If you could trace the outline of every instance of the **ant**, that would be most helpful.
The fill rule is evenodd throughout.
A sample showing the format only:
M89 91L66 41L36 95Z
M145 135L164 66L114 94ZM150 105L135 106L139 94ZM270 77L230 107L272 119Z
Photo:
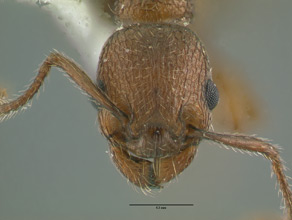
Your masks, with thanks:
M268 142L264 139L249 135L218 133L211 131L211 113L219 101L219 93L215 84L212 79L212 71L207 54L202 43L196 34L187 27L192 18L192 4L190 0L116 0L113 10L117 20L122 24L122 28L113 33L104 46L100 56L96 84L92 81L84 71L73 61L57 51L50 54L39 68L38 74L27 90L20 96L14 100L8 100L1 92L0 107L0 120L8 119L24 107L34 96L38 91L52 67L56 67L66 72L71 79L88 95L98 108L98 118L101 130L109 142L110 153L112 161L124 176L143 190L149 191L153 188L162 188L164 184L179 175L192 161L196 153L201 140L208 140L244 151L257 153L270 160L282 193L288 218L292 220L292 195L277 147Z

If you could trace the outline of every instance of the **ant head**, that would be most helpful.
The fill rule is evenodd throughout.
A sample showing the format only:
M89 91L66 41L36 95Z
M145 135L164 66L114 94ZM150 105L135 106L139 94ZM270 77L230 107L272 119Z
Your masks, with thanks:
M141 23L158 23L162 22L167 23L178 23L184 25L188 25L192 17L192 6L190 0L158 0L160 1L154 0L116 0L115 4L115 8L114 10L118 20L124 24Z
M98 79L99 86L120 111L124 113L124 120L104 108L99 113L99 120L103 134L108 138L111 146L112 158L119 170L133 183L142 187L157 187L173 178L185 169L192 161L201 138L193 135L194 128L208 130L210 124L211 112L218 100L218 93L215 85L211 79L211 73L207 55L201 42L193 32L182 26L171 24L147 24L143 25L132 25L115 32L105 45L99 61Z

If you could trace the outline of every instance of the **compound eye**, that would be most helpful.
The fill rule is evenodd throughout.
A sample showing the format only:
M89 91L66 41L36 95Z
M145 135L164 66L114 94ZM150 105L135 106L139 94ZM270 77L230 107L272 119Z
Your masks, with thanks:
M219 99L219 93L217 88L213 81L210 79L209 78L206 84L206 88L205 93L207 104L209 109L212 110L215 108L218 103Z

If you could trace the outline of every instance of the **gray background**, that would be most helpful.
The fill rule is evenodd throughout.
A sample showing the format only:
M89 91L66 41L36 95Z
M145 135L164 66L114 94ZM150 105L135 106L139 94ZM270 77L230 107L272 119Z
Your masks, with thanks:
M274 213L281 213L279 209L280 201L274 188L275 178L270 179L270 164L261 157L251 157L221 149L212 144L202 143L196 158L191 165L181 176L153 198L136 192L116 170L106 153L108 142L99 134L96 118L96 111L87 100L60 72L53 70L45 85L45 92L41 92L39 99L35 99L32 108L11 120L0 123L0 220L28 219L48 220L83 219L177 219L224 220L239 219L244 216L267 211ZM228 56L243 69L252 86L264 104L261 110L266 117L264 123L253 128L247 133L267 137L284 147L282 155L288 167L292 168L292 147L291 143L292 127L291 111L292 103L291 94L292 72L292 0L287 0L197 0L196 17L197 31L205 43L207 48L215 48ZM64 33L58 29L48 16L36 8L8 1L0 2L0 86L7 88L10 95L24 88L35 74L34 72L45 57L54 48L65 53L79 63L80 57L67 40ZM194 203L194 207L170 207L165 210L157 210L153 207L129 207L129 203ZM287 173L292 177L292 170Z

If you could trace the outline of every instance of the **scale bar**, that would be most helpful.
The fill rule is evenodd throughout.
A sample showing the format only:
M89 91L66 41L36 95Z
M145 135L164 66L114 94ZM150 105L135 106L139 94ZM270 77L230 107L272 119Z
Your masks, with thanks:
M194 206L194 204L129 204L129 206Z

